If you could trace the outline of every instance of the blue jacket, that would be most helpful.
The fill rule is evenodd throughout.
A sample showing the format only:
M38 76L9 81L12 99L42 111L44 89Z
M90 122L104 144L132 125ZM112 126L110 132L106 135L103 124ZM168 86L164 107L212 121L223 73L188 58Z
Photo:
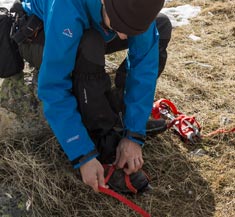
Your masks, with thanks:
M102 35L106 41L110 41L115 35L114 31L107 35L102 29L100 25L102 19L101 14L101 0L24 0L22 3L25 11L29 14L34 14L44 21L45 43L43 57L38 80L38 95L42 102L45 116L48 122L66 154L71 161L92 152L95 147L82 122L80 114L77 109L77 101L71 92L72 86L71 73L74 67L77 50L84 30L91 28L97 29ZM127 74L125 97L126 112L124 119L125 128L133 132L145 135L146 123L149 117L153 102L158 72L158 32L154 21L145 33L132 37L128 37ZM77 168L89 160L97 156L97 153L89 156L87 159L73 166Z

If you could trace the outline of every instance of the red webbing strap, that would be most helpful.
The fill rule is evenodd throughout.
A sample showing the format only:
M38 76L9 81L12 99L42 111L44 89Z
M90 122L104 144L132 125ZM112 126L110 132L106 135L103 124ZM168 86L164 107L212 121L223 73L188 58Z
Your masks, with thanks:
M150 217L150 214L149 214L140 207L129 200L123 196L114 191L110 189L109 189L99 186L99 191L107 195L111 196L116 199L125 204L130 208L134 210L140 214L141 216L146 217ZM115 165L109 165L105 164L103 165L104 169L108 169L108 173L106 177L105 178L105 184L107 183L112 175L116 168ZM131 185L130 179L128 175L125 175L125 181L127 186L133 193L137 193L137 191L132 184Z
M137 193L137 189L133 186L130 180L130 176L126 174L125 175L125 181L126 185L130 191L131 191L136 194Z
M168 128L172 127L174 125L178 128L179 132L182 136L187 137L187 133L191 131L194 131L194 128L192 127L196 126L200 132L201 127L199 123L196 121L195 117L191 116L193 117L186 116L181 114L182 115L180 115L174 119L171 123L168 124ZM192 126L188 125L189 122ZM187 120L188 122L188 123L186 122ZM187 128L184 127L187 126Z
M104 169L108 168L108 173L106 177L105 178L105 184L108 182L113 173L115 169L115 166L113 165L111 166L107 165L103 165Z
M161 116L160 110L165 108L168 107L174 115L180 114L174 104L169 100L161 98L162 99L158 99L160 100L154 102L153 105L152 111L152 115L155 119L159 119Z
M165 99L161 98L163 99L161 99L156 102L156 106L160 108L164 108L164 106L165 106L169 107L173 114L176 115L181 114L177 109L175 105L169 100Z
M101 192L105 194L113 197L114 198L115 198L121 202L125 204L130 208L134 210L140 214L141 216L146 217L150 217L150 214L145 211L140 207L129 200L123 196L117 193L110 189L109 189L99 186L100 193Z

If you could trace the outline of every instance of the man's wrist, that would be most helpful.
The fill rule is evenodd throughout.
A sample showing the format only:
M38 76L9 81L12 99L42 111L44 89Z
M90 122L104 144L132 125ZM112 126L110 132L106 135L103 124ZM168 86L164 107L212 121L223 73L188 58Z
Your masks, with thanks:
M95 149L91 151L85 155L82 155L78 157L71 161L71 163L74 168L75 169L81 168L79 167L83 165L87 162L93 159L94 158L96 158L99 154L99 152Z
M146 137L146 136L135 132L129 131L131 130L126 130L124 133L124 137L138 144L143 147Z

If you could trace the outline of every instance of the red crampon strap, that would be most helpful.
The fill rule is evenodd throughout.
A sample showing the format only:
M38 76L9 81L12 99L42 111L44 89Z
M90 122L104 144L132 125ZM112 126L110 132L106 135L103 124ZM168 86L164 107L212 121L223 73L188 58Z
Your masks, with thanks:
M150 214L148 213L140 207L134 203L129 200L125 197L114 191L110 189L109 189L99 186L99 190L100 192L113 197L114 198L115 198L121 202L125 204L130 208L134 210L142 216L145 217L150 217ZM116 169L114 165L103 165L104 168L108 168L109 170L107 175L105 179L105 184L107 183L115 170ZM125 175L125 181L127 186L133 193L137 193L137 191L131 183L130 180L129 175Z
M161 98L160 100L154 102L152 110L152 114L153 118L158 119L161 117L161 110L166 109L167 109L167 108L171 110L171 112L175 115L180 114L177 109L175 105L169 100Z
M136 194L137 193L137 189L133 186L130 180L130 176L126 174L125 175L125 181L126 185L130 191Z
M121 202L125 204L132 209L139 213L141 216L146 217L150 217L150 214L145 211L140 207L129 200L123 196L110 189L102 188L104 187L99 186L100 193L101 192L105 194L109 195L115 198Z
M115 166L112 165L112 166L105 164L104 166L103 164L104 169L108 168L109 169L108 172L107 176L105 178L105 185L107 183L115 170L116 169Z
M194 127L196 126L199 131L200 131L201 128L199 124L193 116L191 117L183 115L180 115L174 119L168 126L168 128L172 127L174 125L176 126L179 131L179 132L183 137L187 137L190 132L195 130Z
M201 128L199 124L196 120L195 117L190 117L185 115L178 111L176 107L170 100L165 99L161 99L153 103L152 114L153 118L157 119L161 117L171 120L170 121L168 125L168 128L174 127L174 128L186 141L190 141L192 143L196 142L194 141L200 138L200 132Z

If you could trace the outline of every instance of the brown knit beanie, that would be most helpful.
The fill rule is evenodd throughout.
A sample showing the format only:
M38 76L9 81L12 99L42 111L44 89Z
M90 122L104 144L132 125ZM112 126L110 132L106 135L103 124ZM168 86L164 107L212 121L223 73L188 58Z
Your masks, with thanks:
M110 21L111 27L115 30L122 33L126 34L130 36L136 35L144 32L148 29L149 25L153 22L159 12L162 8L164 4L164 0L104 0L105 7Z

